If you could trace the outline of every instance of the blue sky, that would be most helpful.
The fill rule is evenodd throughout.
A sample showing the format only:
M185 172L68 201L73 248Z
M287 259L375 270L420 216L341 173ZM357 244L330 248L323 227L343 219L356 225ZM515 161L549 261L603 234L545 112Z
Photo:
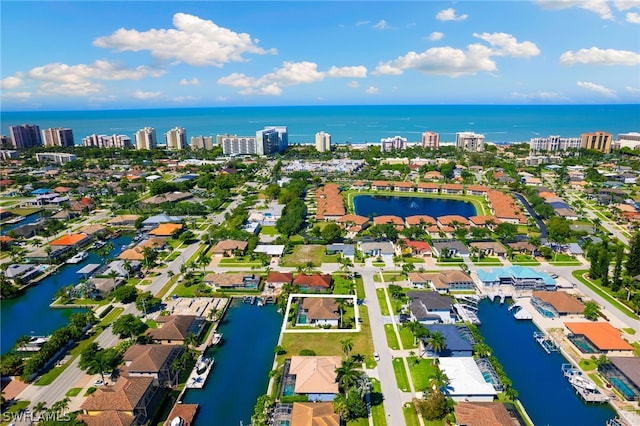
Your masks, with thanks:
M579 0L422 2L344 1L303 2L265 1L258 2L176 1L33 2L1 1L1 108L5 110L58 110L260 105L419 104L557 104L640 103L640 0L627 1Z

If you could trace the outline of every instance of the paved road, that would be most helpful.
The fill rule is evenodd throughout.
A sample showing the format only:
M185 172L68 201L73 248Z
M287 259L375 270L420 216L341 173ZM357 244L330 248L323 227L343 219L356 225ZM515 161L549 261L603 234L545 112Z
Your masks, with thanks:
M541 218L535 211L522 194L516 193L512 193L514 197L516 197L523 205L532 217L536 222L540 230L540 238L544 239L548 237L548 233L546 225Z

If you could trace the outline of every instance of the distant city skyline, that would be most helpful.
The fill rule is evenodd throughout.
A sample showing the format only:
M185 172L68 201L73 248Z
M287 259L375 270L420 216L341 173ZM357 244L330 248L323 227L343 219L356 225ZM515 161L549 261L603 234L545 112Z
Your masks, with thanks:
M1 107L5 111L297 105L473 104L640 104L640 0L538 1L393 2L375 1L270 2L164 1L116 2L2 2L1 26Z

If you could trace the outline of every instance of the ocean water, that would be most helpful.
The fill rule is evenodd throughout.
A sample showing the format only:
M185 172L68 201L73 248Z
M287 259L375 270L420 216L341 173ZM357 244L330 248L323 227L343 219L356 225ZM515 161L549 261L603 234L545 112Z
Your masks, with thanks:
M627 105L549 105L543 106L491 105L415 105L252 107L163 109L135 110L0 112L0 134L9 134L9 125L36 124L42 129L53 127L67 127L73 129L76 144L81 144L82 138L92 134L125 134L133 138L134 132L146 126L155 128L159 141L163 141L165 132L177 126L186 128L188 141L191 136L224 134L253 135L258 130L270 125L288 125L289 143L312 143L316 132L325 131L332 135L332 143L377 143L382 138L400 136L407 138L409 142L419 142L423 131L436 131L442 142L454 142L456 132L471 131L485 135L487 141L497 143L527 142L533 137L555 135L566 137L579 137L581 133L602 130L615 134L640 131L640 104Z

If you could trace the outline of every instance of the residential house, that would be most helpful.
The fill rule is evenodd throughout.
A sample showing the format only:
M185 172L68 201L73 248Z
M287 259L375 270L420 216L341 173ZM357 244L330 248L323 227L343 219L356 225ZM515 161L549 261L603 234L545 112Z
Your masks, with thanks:
M137 344L130 347L123 355L124 365L121 371L121 375L132 377L151 377L156 380L157 385L162 387L176 385L178 378L178 371L172 371L172 363L179 357L183 351L183 347L179 345L162 345L158 344L140 345Z
M332 244L328 244L326 247L326 253L329 255L337 253L340 253L342 257L347 258L354 261L355 255L355 245L351 244L337 243Z
M467 274L460 270L444 270L436 273L417 273L413 272L409 274L408 278L411 285L415 288L424 288L429 287L437 291L442 294L458 290L476 290L476 285L472 278Z
M391 189L391 185L389 182L385 181L373 181L371 185L371 189L373 190L382 191L390 191Z
M424 178L426 180L441 180L444 178L442 174L438 171L434 170L433 171L429 171L425 173Z
M104 236L107 232L107 228L104 226L97 224L93 224L82 227L80 230L81 233L84 233L89 235L95 238L98 238Z
M237 253L243 255L248 245L248 243L244 241L234 240L228 240L219 241L214 247L212 251L214 255L219 256L224 256L233 257Z
M471 185L466 188L466 192L468 195L481 196L485 196L491 188L485 186L479 185Z
M554 290L556 287L555 280L549 274L525 267L514 265L509 267L495 268L489 271L478 270L477 273L480 284L484 287L491 287L503 285L511 285L517 290Z
M201 316L191 315L171 315L167 316L158 316L156 320L158 327L154 329L150 329L146 332L152 339L158 343L167 345L174 344L182 344L191 335L199 338L206 324L205 318Z
M197 404L189 404L178 401L173 407L172 411L170 412L164 425L165 426L176 426L176 424L182 426L195 426L195 419L199 405Z
M497 256L503 258L505 258L507 254L507 250L500 242L494 241L485 241L481 242L474 242L468 243L472 251L476 250L480 254L487 256Z
M409 306L411 319L424 324L443 323L453 323L453 319L452 315L453 305L451 298L442 295L435 291L409 291L406 296L410 299Z
M161 399L161 395L158 391L158 387L154 385L154 379L150 377L127 377L121 376L114 385L100 387L93 394L89 395L80 408L84 412L78 418L89 426L94 426L119 423L106 423L104 421L120 419L131 419L130 423L124 424L140 425L148 421L155 412Z
M615 355L632 356L634 347L621 337L621 332L608 322L602 321L596 322L565 322L564 325L569 331L569 341L581 339L584 346L584 340L599 353L607 355Z
M136 215L118 215L107 221L108 225L116 227L135 227L136 221L142 216Z
M436 223L436 221L433 217L426 215L413 215L405 217L405 223L407 227L419 226L419 227L423 228L427 227Z
M42 273L42 271L38 265L28 264L11 264L6 269L4 273L7 279L12 280L14 283L19 285L28 283L32 279L36 277Z
M282 288L286 285L293 283L293 273L289 272L277 272L271 271L268 275L265 282L265 288L278 289Z
M584 311L584 304L575 297L563 291L534 291L532 294L531 301L532 305L545 317L558 317L572 315L581 315Z
M401 230L404 228L404 221L401 217L393 215L384 215L380 216L373 217L374 225L381 225L390 224L394 225L396 229Z
M438 241L432 241L432 248L434 257L454 257L458 256L463 257L468 257L470 253L469 249L461 242L456 240L442 240Z
M478 215L469 217L469 222L471 226L482 228L494 229L496 225L500 224L502 222L493 216L489 215Z
M422 183L418 183L417 188L417 192L426 193L438 193L439 191L440 185L436 183L420 182Z
M460 401L455 404L454 408L454 412L457 424L462 425L485 426L513 426L522 423L518 420L514 419L506 408L504 404L500 402L470 402Z
M362 190L366 190L369 186L365 182L361 181L354 181L351 186L351 189L360 191Z
M415 186L413 182L394 182L393 184L394 188L394 191L399 192L413 192L415 187Z
M445 342L445 348L437 353L435 353L428 343L428 338L424 338L422 342L423 347L427 350L425 356L432 357L436 356L441 357L471 357L473 354L473 345L475 342L468 341L467 333L461 334L459 327L453 324L429 324L424 327L431 333L438 332L443 335Z
M415 256L430 257L432 254L432 250L430 245L426 242L421 241L417 241L405 239L406 240L400 240L404 243L398 245L403 246L402 250L402 254L410 254L411 256Z
M162 223L155 228L149 231L149 235L152 235L158 237L174 237L178 235L183 229L183 225L180 223Z
M608 380L611 385L617 389L619 393L623 395L624 399L628 401L640 401L640 357L627 357L629 356L619 357L608 357L608 363L599 363L598 368L598 372Z
M290 423L287 423L291 426L316 426L320 425L325 426L338 426L341 424L339 415L335 413L333 403L329 402L321 402L317 403L311 402L294 402L292 409Z
M143 203L148 204L153 204L158 205L164 203L174 203L191 199L194 196L188 192L178 192L172 192L160 194L150 197L142 201Z
M320 327L324 326L337 327L339 326L340 314L338 306L335 299L322 297L305 297L299 306L297 324L302 325L310 325Z
M319 220L336 220L344 216L346 212L343 199L340 193L339 186L336 184L327 184L323 187L319 188L316 192L316 218Z
M441 228L450 227L469 227L469 221L465 217L458 215L445 215L437 217L437 223Z
M449 383L444 391L447 396L452 398L456 403L463 402L492 402L497 395L497 392L492 385L486 381L480 369L476 363L473 357L445 357L439 358L439 366L449 379Z
M373 257L380 256L392 256L395 254L395 250L393 244L387 241L381 241L379 242L359 242L359 249L364 255Z
M341 366L342 358L339 356L292 356L288 365L288 370L287 375L294 380L294 393L298 395L307 395L310 402L331 402L339 392L339 385L336 379L337 376L336 369Z
M143 230L150 230L158 227L160 224L171 223L177 224L182 223L184 218L180 216L171 216L164 214L160 214L158 215L152 216L144 220L141 225Z
M444 194L462 195L464 193L464 189L463 185L459 184L443 184L441 187L441 193Z
M285 248L285 245L278 245L258 244L254 250L254 253L262 253L273 258L279 258L283 256Z
M332 283L332 276L329 274L313 274L309 275L303 274L299 274L293 281L293 285L299 287L300 291L307 292L325 292L330 290Z
M252 273L212 273L206 275L203 279L203 283L211 286L217 290L235 290L237 289L252 290L258 289L260 281L260 276Z
M368 217L352 214L348 214L336 219L336 223L340 225L344 229L352 233L357 233L365 229L369 226L370 222Z

